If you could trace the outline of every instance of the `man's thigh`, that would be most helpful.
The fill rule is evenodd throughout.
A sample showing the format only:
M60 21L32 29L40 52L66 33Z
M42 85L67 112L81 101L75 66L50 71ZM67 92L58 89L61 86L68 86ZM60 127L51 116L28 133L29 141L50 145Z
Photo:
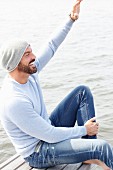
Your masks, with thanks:
M77 163L92 159L98 159L100 154L101 154L101 146L102 146L104 142L103 140L95 139L70 139L54 144L49 144L50 153L54 159L55 164L65 164L65 163L69 164L73 163Z
M84 90L88 91L87 87L83 86L79 86L77 87L70 92L58 105L53 111L50 116L50 119L53 125L57 127L73 127L75 125L77 117L77 113L80 103L82 94Z
M63 99L53 111L50 116L50 121L51 119L52 125L53 125L57 127L73 127L75 125L76 121L79 126L83 126L86 121L93 117L95 117L95 112L93 98L92 94L89 88L85 86L81 85L83 86L79 86L74 89Z

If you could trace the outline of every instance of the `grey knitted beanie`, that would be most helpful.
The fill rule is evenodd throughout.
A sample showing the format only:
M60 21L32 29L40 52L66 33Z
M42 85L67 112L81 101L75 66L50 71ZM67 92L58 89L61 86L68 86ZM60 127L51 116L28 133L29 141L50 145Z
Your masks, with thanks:
M13 71L18 65L25 51L29 45L26 41L15 39L16 40L9 41L3 44L0 50L1 61L2 67L6 69L9 72Z

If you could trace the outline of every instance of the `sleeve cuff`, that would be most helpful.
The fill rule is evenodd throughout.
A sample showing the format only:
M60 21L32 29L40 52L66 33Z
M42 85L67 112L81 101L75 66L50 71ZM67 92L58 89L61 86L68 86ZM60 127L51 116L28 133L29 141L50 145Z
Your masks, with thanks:
M80 137L87 135L87 131L85 126L78 126L80 135Z
M87 131L85 126L82 126L83 130L83 136L87 135Z

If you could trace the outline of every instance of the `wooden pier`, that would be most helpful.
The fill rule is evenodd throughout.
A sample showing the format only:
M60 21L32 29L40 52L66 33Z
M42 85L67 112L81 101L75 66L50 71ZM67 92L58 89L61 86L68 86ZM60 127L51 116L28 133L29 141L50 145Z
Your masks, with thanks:
M0 165L0 170L37 170L39 169L32 168L28 165L20 155L17 154L13 156L12 157L1 164ZM45 170L102 170L102 168L98 166L93 164L91 165L85 165L87 164L82 165L82 163L78 163L80 164L70 164L60 165L50 168L42 169Z

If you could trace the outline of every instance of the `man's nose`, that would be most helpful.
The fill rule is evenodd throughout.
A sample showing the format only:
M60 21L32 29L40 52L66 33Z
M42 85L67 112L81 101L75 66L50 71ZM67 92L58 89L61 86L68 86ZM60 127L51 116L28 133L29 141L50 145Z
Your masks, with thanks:
M32 56L32 60L33 60L37 57L32 53L31 58Z

